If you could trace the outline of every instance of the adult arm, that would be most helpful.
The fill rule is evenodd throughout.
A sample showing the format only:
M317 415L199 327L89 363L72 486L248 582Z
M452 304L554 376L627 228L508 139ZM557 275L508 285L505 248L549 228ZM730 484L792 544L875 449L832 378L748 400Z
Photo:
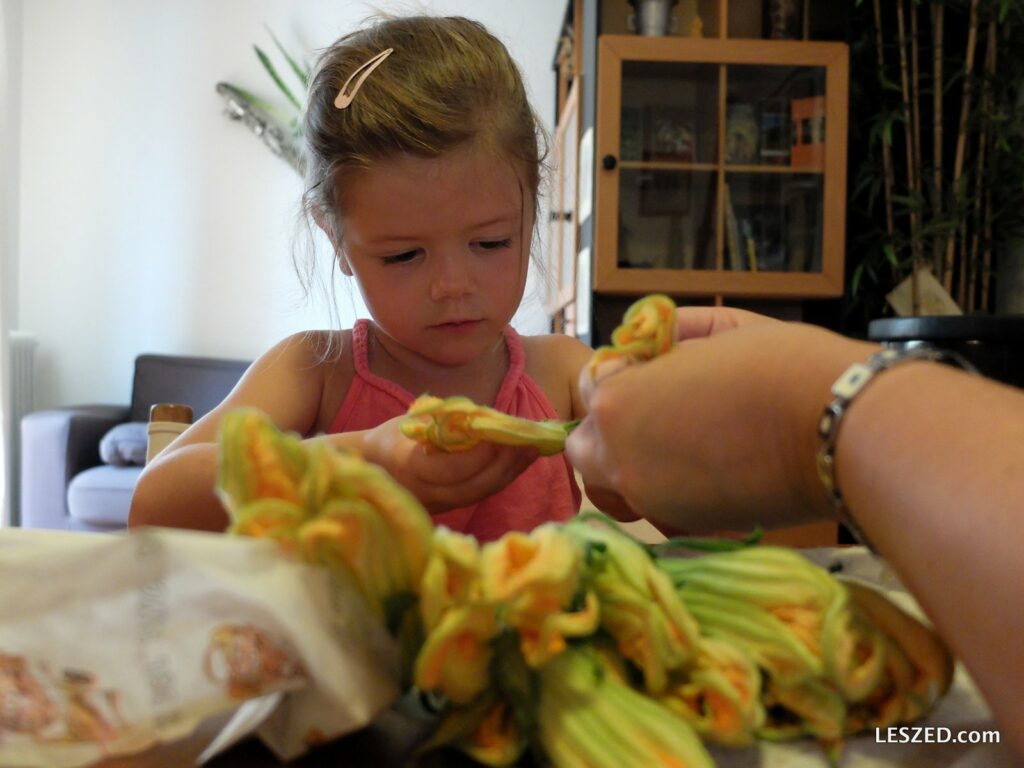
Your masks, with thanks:
M839 430L835 456L838 483L853 517L912 592L976 680L1008 738L1024 753L1024 589L1024 393L935 363L908 362L880 374L850 406ZM684 340L670 353L649 363L619 371L599 382L590 395L590 416L569 439L568 453L586 480L620 495L623 506L665 526L697 532L726 528L775 527L834 515L816 473L817 424L833 381L852 363L864 361L877 347L804 325L783 323L726 310L680 311L680 334Z

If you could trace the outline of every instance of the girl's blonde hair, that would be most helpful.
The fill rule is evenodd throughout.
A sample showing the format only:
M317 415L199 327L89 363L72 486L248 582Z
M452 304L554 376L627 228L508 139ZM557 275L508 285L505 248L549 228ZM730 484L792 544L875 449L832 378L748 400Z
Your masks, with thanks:
M341 243L337 215L342 199L347 175L401 154L431 158L467 145L484 148L510 164L522 186L525 204L537 209L543 134L527 96L521 75L505 46L477 22L461 17L414 16L384 19L338 40L321 54L310 85L304 123L306 150L306 185L302 209L330 232L335 243ZM340 89L355 71L389 47L395 50L365 79L348 108L338 109L334 103Z

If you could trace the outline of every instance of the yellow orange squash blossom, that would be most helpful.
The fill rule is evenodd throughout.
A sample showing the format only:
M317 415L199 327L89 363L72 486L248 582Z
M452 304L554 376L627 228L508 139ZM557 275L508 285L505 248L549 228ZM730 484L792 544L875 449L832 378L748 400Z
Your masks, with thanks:
M646 690L653 694L662 692L667 684L669 674L690 661L695 654L699 635L698 624L682 602L667 574L660 569L639 543L622 533L582 521L572 521L563 527L587 548L589 583L599 601L601 627L614 638L618 652L642 671Z
M566 647L566 638L590 635L597 629L599 616L597 600L593 593L583 594L581 606L573 605L580 592L580 580L583 551L579 544L558 525L548 522L529 533L511 532L483 547L481 558L481 569L484 599L500 604L504 623L518 632L521 650L528 665L538 668Z
M309 443L292 434L281 433L266 415L256 409L240 409L226 413L221 430L217 491L231 517L229 532L241 535L275 538L310 562L319 562L354 577L370 604L381 615L388 599L399 593L416 592L429 554L433 527L429 517L416 498L381 469L353 453L335 450L326 443Z
M494 654L492 641L501 631L494 605L485 603L479 604L471 603L450 608L442 615L438 624L428 634L416 658L414 672L414 682L422 690L440 693L456 704L466 704L486 689L490 682L489 667Z
M567 433L574 424L554 421L535 421L509 415L486 406L479 405L468 398L460 396L441 398L429 395L421 395L412 403L401 426L404 436L449 452L468 450L481 442L487 442L515 446L531 446L537 448L541 455L553 455L563 451Z
M624 683L614 668L605 668L602 655L585 646L572 647L553 659L540 670L541 688L538 718L540 743L553 765L563 768L710 768L714 765L699 738L686 721L658 702Z
M511 766L516 764L529 746L528 738L523 732L513 714L511 703L502 696L489 691L465 706L451 708L443 715L439 724L427 741L417 748L417 752L423 753L443 747L452 747L468 755L481 764L491 766Z
M822 675L836 686L848 701L855 701L864 697L878 684L884 664L884 649L879 633L855 615L846 589L834 577L796 552L779 547L755 546L733 551L713 553L698 558L661 560L661 564L680 588L686 602L696 614L706 616L711 627L722 636L728 637L729 619L745 619L766 631L778 622L787 635L800 643L808 653L795 652L795 667L787 668L783 655L773 659L783 665L769 668L783 685L792 685L800 679L801 657L806 663L802 675ZM747 607L739 609L730 617L708 616L709 611L719 599L742 601ZM791 642L781 638L776 650L793 649ZM742 635L741 629L734 620L734 640ZM756 642L764 651L766 646L749 634L747 642ZM756 658L770 663L769 652ZM754 616L755 611L764 612L765 617Z
M234 410L225 416L220 430L217 492L229 514L234 514L247 503L259 499L278 499L302 506L300 485L306 470L307 458L300 439L295 435L282 433L274 427L263 413L255 409L246 408Z
M693 665L672 675L665 693L658 699L689 722L700 735L710 741L731 746L747 746L753 742L756 731L764 724L765 714L761 699L761 673L756 664L738 647L709 637L701 637Z
M673 300L663 294L652 294L639 299L627 309L622 322L611 334L611 344L600 347L593 354L588 364L588 370L592 377L598 365L611 359L623 358L630 362L640 362L652 359L668 351L675 342L676 306Z
M903 699L897 721L909 722L929 712L952 685L954 660L949 648L932 628L903 610L878 590L853 580L842 580L857 608L886 638L890 648L895 646L910 666L909 674L897 661L889 669L886 682L895 685L898 698Z
M474 537L452 531L444 527L434 529L432 549L421 579L419 591L420 600L419 608L424 627L428 632L436 627L447 610L465 603L482 601L482 588L480 574L480 549L478 541Z

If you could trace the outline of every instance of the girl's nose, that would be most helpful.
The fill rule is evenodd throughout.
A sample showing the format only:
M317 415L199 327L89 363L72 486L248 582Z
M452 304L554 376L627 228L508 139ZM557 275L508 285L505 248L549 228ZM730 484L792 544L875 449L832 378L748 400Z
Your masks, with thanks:
M432 300L437 301L462 297L472 292L473 282L471 274L470 255L454 253L438 254L435 263L435 269L431 279L430 290L430 296Z

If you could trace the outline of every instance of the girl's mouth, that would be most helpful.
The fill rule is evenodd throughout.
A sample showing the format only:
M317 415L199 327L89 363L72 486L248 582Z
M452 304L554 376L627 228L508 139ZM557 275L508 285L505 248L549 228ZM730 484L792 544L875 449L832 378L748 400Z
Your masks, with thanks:
M431 327L437 330L455 333L468 332L476 328L481 321L479 320L455 320L437 324Z

